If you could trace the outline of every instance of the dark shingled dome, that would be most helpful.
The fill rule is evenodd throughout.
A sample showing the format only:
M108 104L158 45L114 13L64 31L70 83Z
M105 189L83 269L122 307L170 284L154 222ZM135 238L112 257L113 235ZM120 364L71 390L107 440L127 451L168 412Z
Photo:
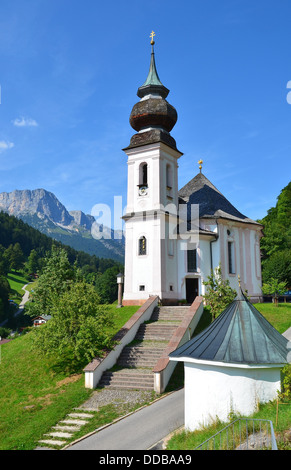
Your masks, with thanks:
M132 110L130 117L130 124L136 131L140 131L142 129L152 127L159 127L169 132L172 130L177 121L177 113L176 109L165 100L161 98L157 99L150 98L139 102L135 104Z

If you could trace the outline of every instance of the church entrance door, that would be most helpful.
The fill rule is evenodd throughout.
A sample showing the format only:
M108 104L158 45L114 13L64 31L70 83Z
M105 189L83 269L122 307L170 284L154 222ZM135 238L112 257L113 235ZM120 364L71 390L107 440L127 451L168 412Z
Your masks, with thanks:
M186 278L186 298L188 304L189 302L191 305L198 294L198 279L196 278Z

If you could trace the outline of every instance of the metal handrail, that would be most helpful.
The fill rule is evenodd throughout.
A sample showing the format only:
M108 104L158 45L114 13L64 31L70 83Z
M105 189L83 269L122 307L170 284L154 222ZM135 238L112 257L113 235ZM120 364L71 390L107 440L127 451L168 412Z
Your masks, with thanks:
M250 444L250 438L255 435L254 440L260 443L261 449L266 448L262 438L265 436L268 445L270 444L272 450L278 450L274 430L272 421L264 419L243 418L239 418L223 428L198 446L193 450L204 450L204 446L208 450L224 450L237 449L237 450L245 448L247 450ZM267 429L269 425L269 431L270 437L266 436L265 431L262 435L262 423L266 423ZM255 431L255 423L259 425L259 429ZM252 434L249 434L249 426L252 426ZM235 430L236 423L238 423L238 430ZM243 427L243 422L245 422L245 433ZM255 433L259 433L259 438ZM226 436L222 436L224 432Z

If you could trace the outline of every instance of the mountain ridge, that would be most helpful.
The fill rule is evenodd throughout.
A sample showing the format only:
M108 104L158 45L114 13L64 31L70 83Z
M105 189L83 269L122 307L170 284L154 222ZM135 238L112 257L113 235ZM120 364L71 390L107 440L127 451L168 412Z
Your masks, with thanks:
M114 231L97 223L94 217L79 210L68 211L53 193L42 188L30 190L29 189L21 190L16 189L11 192L4 192L0 193L0 210L21 219L28 224L51 237L78 250L84 251L92 255L105 258L110 258L123 262L124 258L124 238L122 233L115 234ZM107 238L101 236L99 232L104 232Z

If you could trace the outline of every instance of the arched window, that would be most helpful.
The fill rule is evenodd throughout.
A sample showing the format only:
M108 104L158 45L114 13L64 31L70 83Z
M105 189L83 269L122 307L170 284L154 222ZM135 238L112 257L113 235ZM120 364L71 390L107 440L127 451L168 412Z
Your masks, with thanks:
M141 163L139 169L139 186L147 186L148 184L148 167L147 163Z
M173 184L172 177L172 169L171 165L167 164L166 167L166 185L168 190L172 188Z
M228 244L227 249L228 247L228 266L229 274L234 274L235 272L234 255L234 244L232 241L228 241L227 244Z
M197 253L196 249L188 249L187 252L187 271L190 272L197 272Z
M139 255L146 255L147 243L145 236L142 236L139 240Z

